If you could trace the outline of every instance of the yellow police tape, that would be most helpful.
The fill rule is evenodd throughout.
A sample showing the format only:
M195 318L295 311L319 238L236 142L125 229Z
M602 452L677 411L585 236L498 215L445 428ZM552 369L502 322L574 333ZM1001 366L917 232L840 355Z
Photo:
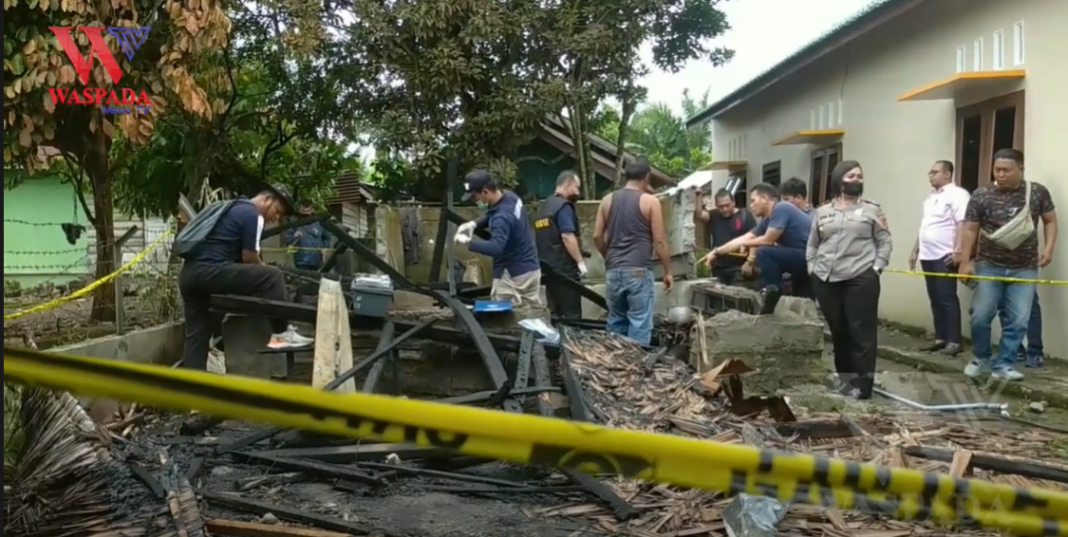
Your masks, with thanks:
M926 272L913 270L891 269L887 268L883 272L919 276L927 276L951 278L973 281L995 281L1005 283L1014 283L1059 286L1068 286L1068 280L1032 279L1001 277L995 277L972 275L964 275L955 273Z
M61 305L87 296L96 289L110 281L140 262L171 233L170 229L162 234L152 243L139 253L132 259L113 272L91 283L85 287L69 295L63 296L47 302L5 315L3 320L7 321L56 308Z
M674 436L608 428L563 420L367 394L341 395L288 384L69 355L51 354L4 346L4 381L183 410L199 410L214 416L264 422L316 432L452 449L461 453L536 465L553 466L736 494L744 492L789 501L881 513L903 519L926 519L941 523L975 523L1020 534L1068 536L1068 493L1038 489L1026 489L899 468L888 468L793 453L776 453L745 446L721 444Z

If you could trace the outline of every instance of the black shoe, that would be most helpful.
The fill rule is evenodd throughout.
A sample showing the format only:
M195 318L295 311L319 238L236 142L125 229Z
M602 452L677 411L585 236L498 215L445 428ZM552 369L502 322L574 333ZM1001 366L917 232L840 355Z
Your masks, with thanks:
M919 350L923 352L932 352L939 351L947 347L947 343L944 341L937 340L929 345L920 348Z
M944 346L938 353L949 356L954 357L960 354L963 350L962 345L957 343L949 343Z
M776 307L782 295L781 291L777 286L769 285L763 289L762 293L764 301L760 314L762 315L766 315L774 313Z

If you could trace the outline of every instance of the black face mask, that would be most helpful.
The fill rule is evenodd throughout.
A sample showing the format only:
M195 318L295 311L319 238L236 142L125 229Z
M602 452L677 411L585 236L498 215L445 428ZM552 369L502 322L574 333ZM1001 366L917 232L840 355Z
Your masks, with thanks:
M841 190L844 195L852 197L860 197L863 192L863 182L842 182L841 186Z

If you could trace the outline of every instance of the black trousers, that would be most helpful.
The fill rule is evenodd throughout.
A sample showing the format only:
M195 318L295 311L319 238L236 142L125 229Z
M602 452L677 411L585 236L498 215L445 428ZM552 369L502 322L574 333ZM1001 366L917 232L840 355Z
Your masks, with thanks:
M957 291L957 279L949 277L925 276L926 286L932 313L936 340L948 343L962 344L962 322L961 307ZM946 259L939 260L920 260L922 271L930 273L952 273L957 272L949 267Z
M878 274L873 270L868 270L853 279L831 283L812 277L812 283L817 300L831 331L835 366L839 377L847 387L859 389L861 398L871 398L876 367L878 330L878 302L881 288Z
M582 296L574 289L564 284L546 278L546 297L548 307L553 317L578 319L582 317ZM577 282L580 278L579 273L576 271L572 272L565 272L563 273Z
M185 335L183 353L183 368L206 370L210 342L213 335L221 332L222 314L210 312L210 295L215 294L226 294L257 297L272 300L287 301L287 293L283 273L276 267L267 265L238 263L223 265L186 262L180 272L178 279L179 289L183 299L185 320ZM288 322L284 319L271 318L272 332L277 333L285 332Z
M714 266L711 271L711 275L724 285L732 286L739 284L742 279L741 266Z

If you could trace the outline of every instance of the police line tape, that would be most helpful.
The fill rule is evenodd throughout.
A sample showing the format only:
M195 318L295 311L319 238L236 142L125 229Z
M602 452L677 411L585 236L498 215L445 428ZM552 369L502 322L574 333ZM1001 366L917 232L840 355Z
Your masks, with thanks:
M87 296L96 289L114 279L140 262L167 237L173 233L168 229L149 245L128 262L109 274L91 283L79 290L69 295L63 296L47 302L8 314L4 315L3 320L7 321L33 314L53 309L61 305Z
M746 446L721 444L669 435L608 428L564 420L368 394L341 395L302 386L94 358L38 352L4 346L4 381L181 410L198 410L216 417L258 421L321 433L453 449L462 454L625 477L734 494L747 493L788 501L872 512L909 520L929 520L940 523L975 523L1020 534L1068 536L1068 493L1039 489L1026 489L905 469L880 467L795 453L777 453Z
M957 273L930 272L910 270L894 269L886 268L883 272L917 276L927 276L959 279L969 281L995 281L1005 283L1014 283L1059 286L1068 286L1068 280L1034 279L982 276L972 274L970 275L964 275Z

